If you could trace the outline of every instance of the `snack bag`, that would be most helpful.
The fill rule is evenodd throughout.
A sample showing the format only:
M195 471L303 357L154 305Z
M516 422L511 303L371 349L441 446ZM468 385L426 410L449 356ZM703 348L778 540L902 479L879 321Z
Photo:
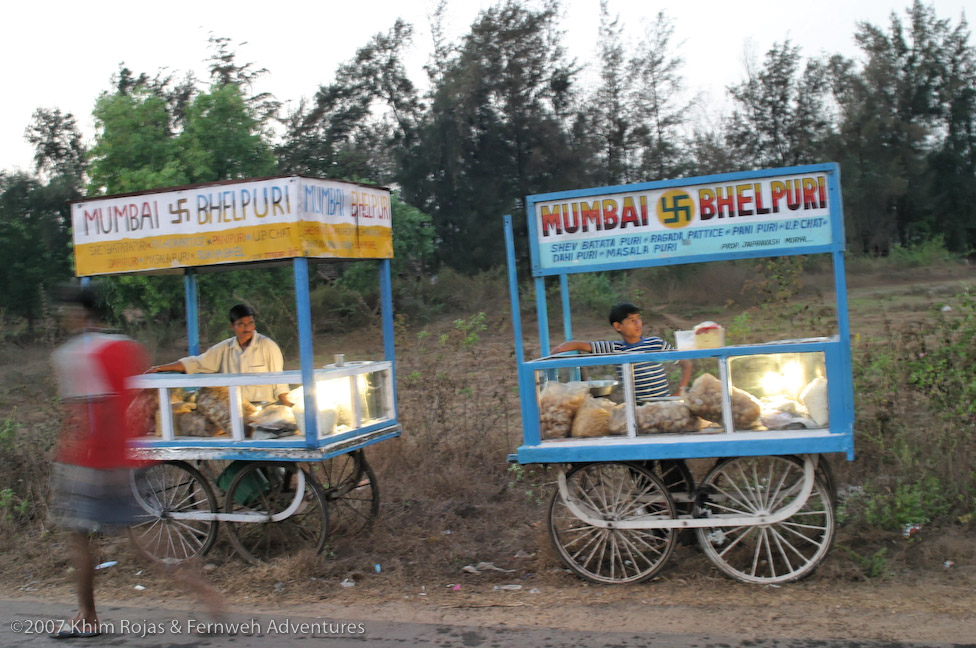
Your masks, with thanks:
M571 436L581 438L604 436L609 434L609 423L612 410L617 406L614 402L605 398L597 398L587 395L580 406L572 423Z
M540 398L540 426L542 438L546 439L567 437L571 433L573 418L589 391L588 383L580 381L564 383L549 380L543 388Z
M643 434L654 433L676 433L694 431L698 428L697 417L692 414L686 403L682 400L672 401L650 402L636 408L636 413L638 432Z
M686 400L688 406L692 414L715 423L723 424L722 407L722 389L720 381L714 376L706 373L698 377L693 383ZM749 393L732 386L731 392L733 419L736 428L748 428L753 426L759 418L761 410L761 403Z

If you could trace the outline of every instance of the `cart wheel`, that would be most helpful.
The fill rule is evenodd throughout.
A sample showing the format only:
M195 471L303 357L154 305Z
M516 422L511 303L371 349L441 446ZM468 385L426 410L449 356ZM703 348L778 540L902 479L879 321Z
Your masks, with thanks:
M564 562L572 571L589 580L602 583L618 583L639 582L650 578L661 569L674 549L675 529L605 529L590 525L573 514L557 489L551 501L549 512L549 531L554 546ZM566 476L567 493L589 516L608 521L634 520L648 516L675 518L675 505L667 489L651 471L637 464L611 462L584 464L573 467Z
M693 516L695 508L695 489L694 478L685 460L681 459L648 460L644 465L655 473L666 487L674 500L677 515ZM683 546L697 546L697 538L694 529L683 529L678 531L677 538L678 543Z
M377 479L372 467L368 464L364 451L357 451L337 456L324 462L310 464L312 474L319 479L327 500L331 504L330 517L331 533L344 536L353 536L368 530L379 513L380 497Z
M321 487L303 470L305 485L298 509L291 515L279 521L229 521L225 523L231 542L240 555L251 564L258 565L277 557L308 548L319 554L323 548L329 531L326 499ZM300 467L292 462L248 462L238 471L227 488L224 511L230 513L258 513L269 516L283 512L293 504L296 495L293 489Z
M830 549L835 534L835 516L828 489L820 475L816 474L813 489L802 508L792 517L775 524L707 528L697 529L699 542L704 552L723 572L740 581L767 584L798 580L812 573ZM723 514L755 515L767 514L792 503L803 487L803 463L795 457L766 456L729 458L720 462L708 473L700 488L704 496L700 516Z
M671 494L675 502L676 509L678 514L692 514L694 509L694 498L695 486L692 473L683 459L650 460L644 463L645 467L654 471Z
M828 461L823 455L819 455L819 460L816 468L818 476L822 479L832 506L836 511L837 501L837 493L836 478L833 469Z
M217 502L209 483L197 469L181 460L154 464L145 470L133 471L132 476L133 491L139 504L146 513L137 519L129 530L130 537L138 549L154 560L166 563L181 562L207 552L215 541L219 523L215 520L172 519L169 514L198 512L212 514L217 512Z

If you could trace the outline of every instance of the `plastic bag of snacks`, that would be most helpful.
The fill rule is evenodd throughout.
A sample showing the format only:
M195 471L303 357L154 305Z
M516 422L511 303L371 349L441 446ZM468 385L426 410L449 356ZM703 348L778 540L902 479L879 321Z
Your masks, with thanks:
M542 438L548 439L553 438L567 437L571 432L573 420L579 408L589 391L589 386L587 382L578 381L563 383L555 381L548 381L543 389L540 398L540 425Z
M587 395L580 406L572 423L571 437L592 437L605 436L609 434L609 423L611 412L616 406L614 402L605 398L597 398Z
M687 404L692 414L715 423L723 424L722 405L722 389L720 381L714 375L706 373L700 376L694 381L686 399ZM731 395L734 424L736 428L745 428L752 427L759 418L761 410L761 403L749 393L732 386Z
M698 429L698 420L691 412L686 403L682 400L650 402L636 408L636 418L639 433L676 433L694 431Z
M649 402L637 407L635 411L638 433L642 434L661 433L677 433L697 431L699 426L698 418L692 414L686 403L682 400ZM626 434L626 405L622 404L613 408L608 426L610 434Z
M197 400L197 409L211 423L219 430L231 434L231 419L229 405L229 388L223 385L217 387L204 387L199 390ZM242 416L245 421L255 414L257 410L250 402L242 399Z

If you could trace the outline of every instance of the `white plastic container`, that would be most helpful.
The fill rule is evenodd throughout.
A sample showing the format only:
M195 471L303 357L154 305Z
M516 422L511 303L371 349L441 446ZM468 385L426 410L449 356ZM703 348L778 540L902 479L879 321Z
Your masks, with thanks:
M678 330L674 332L676 347L679 350L695 350L695 334L694 330Z

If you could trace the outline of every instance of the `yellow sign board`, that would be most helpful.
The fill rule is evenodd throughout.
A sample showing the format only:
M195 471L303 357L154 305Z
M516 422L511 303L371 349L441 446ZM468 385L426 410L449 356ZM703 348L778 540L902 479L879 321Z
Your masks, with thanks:
M71 204L76 270L78 276L113 274L301 257L355 259L359 258L392 258L392 227L390 195L388 189L341 181L291 176L258 180L245 180L83 200Z

